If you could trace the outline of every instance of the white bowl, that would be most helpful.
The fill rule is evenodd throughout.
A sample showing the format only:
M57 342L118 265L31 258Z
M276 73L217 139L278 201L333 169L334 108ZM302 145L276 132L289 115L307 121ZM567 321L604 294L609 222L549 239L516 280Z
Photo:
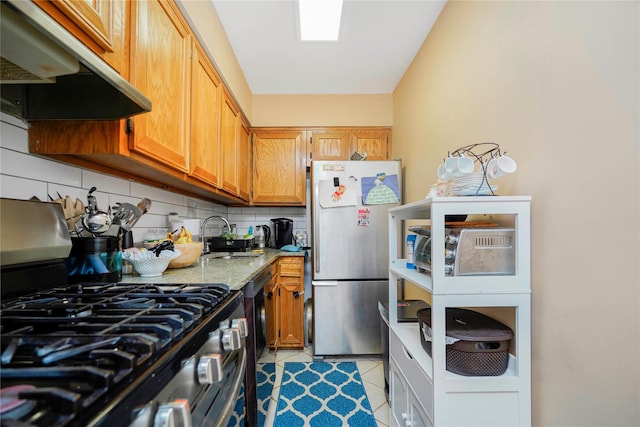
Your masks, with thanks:
M161 276L168 266L171 260L180 256L181 254L179 250L163 250L158 257L151 251L136 252L124 251L123 254L123 258L129 260L138 274L142 277L156 277Z

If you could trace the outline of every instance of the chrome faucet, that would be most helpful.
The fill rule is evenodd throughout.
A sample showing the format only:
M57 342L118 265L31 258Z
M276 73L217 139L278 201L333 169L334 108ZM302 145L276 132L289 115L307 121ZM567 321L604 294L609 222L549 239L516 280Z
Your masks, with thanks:
M219 219L223 221L226 225L227 226L227 230L230 232L231 228L230 224L227 219L221 216L217 215L213 215L206 218L202 221L200 229L200 235L204 244L203 253L206 254L210 252L206 239L204 232L205 232L205 226L210 220L215 219Z

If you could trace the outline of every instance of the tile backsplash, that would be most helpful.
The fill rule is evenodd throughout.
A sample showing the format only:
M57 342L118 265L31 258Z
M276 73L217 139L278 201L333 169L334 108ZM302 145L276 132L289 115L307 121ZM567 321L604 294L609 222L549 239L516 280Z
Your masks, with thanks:
M27 124L1 112L0 117L0 198L28 199L35 196L42 201L68 195L74 200L78 197L86 206L88 190L92 187L98 188L94 194L101 209L106 209L118 202L126 202L137 204L140 199L147 197L152 201L151 209L139 221L133 229L134 240L139 243L153 234L156 230L169 231L168 214L174 212L184 218L194 218L203 219L212 215L220 215L226 217L231 224L237 224L238 234L244 235L252 225L270 224L270 218L286 217L294 220L294 233L307 229L306 209L302 207L278 207L268 208L248 207L244 208L228 207L208 201L181 195L138 183L134 181L100 173L30 154L28 150ZM207 235L219 233L221 224L217 221L210 221L207 225Z

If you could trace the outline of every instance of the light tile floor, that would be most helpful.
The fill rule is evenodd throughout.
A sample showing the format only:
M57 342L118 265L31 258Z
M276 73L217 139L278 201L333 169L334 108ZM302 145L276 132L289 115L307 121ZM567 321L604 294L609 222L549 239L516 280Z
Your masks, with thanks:
M324 361L330 362L335 361L355 361L363 381L367 396L374 413L378 427L387 427L389 424L389 406L384 393L384 381L383 364L381 356L368 356L364 357L354 357L324 358ZM285 361L292 362L313 362L313 351L311 347L306 347L303 351L293 350L265 351L259 359L259 363L276 362L276 380L272 393L269 408L264 427L272 427L273 425Z

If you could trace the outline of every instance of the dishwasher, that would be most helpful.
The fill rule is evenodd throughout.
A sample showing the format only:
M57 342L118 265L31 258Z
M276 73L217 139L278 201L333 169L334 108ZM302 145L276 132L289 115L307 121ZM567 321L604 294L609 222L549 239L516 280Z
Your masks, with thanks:
M246 425L257 425L257 413L258 415L256 364L266 347L266 322L263 289L265 285L272 279L272 271L269 266L254 279L248 282L244 288L245 314L248 325L248 332L246 348L247 354L246 379L245 386L246 412Z

